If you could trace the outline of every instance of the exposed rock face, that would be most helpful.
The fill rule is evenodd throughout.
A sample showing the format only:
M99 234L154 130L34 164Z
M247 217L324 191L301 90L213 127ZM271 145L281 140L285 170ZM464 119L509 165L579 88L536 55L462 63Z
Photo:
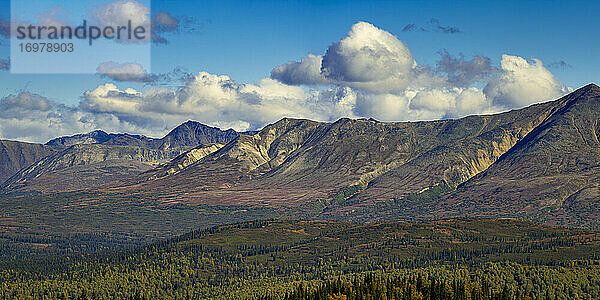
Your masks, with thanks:
M145 148L165 150L175 150L183 152L202 144L221 143L225 144L237 137L240 134L231 129L225 131L218 128L205 125L195 121L188 121L175 128L164 137L159 139L138 135L133 135L125 133L119 134L112 133L108 134L100 130L94 131L89 133L57 138L50 141L45 145L54 145L69 146L81 144L95 144L142 147Z
M440 128L432 129L432 135L436 139L430 142L430 146L417 154L409 160L386 173L372 183L372 188L364 193L363 197L381 200L403 197L408 193L418 192L425 188L439 184L445 184L451 186L456 186L485 170L493 163L539 125L557 109L557 103L548 103L532 106L528 108L490 116L473 116L455 120L446 121Z
M25 168L5 182L3 188L7 190L16 190L24 188L41 191L60 191L71 190L100 185L111 181L128 178L150 169L175 157L179 153L138 147L122 146L94 145L74 145L59 153L44 158Z
M7 191L24 190L51 191L60 191L87 188L118 180L125 180L152 169L160 164L166 163L183 153L187 153L165 167L166 174L174 173L204 156L217 150L226 143L236 138L239 134L233 130L223 131L191 120L177 127L162 139L156 139L138 135L106 133L100 130L88 133L54 139L44 146L38 145L26 147L20 142L21 147L14 151L0 156L0 163L6 161L6 171L1 184L6 180L11 179L1 186ZM164 169L157 169L159 173Z
M51 146L46 146L38 144L9 141L0 140L0 185L9 178L15 174L20 170L45 157L53 154L64 148L63 147Z
M133 181L148 180L153 180L175 174L186 168L188 166L198 161L206 156L215 152L224 146L225 144L205 144L192 149L178 156L169 162L142 174L134 178Z
M243 185L276 187L290 189L300 188L330 190L353 185L368 186L364 196L384 199L417 191L436 184L458 185L485 169L551 114L553 105L547 104L534 106L527 109L491 116L474 116L456 120L421 122L382 123L371 120L358 120L342 119L334 123L322 123L306 120L284 119L263 129L253 136L243 135L211 155L188 167L180 176L187 176L191 174L211 174L222 164L229 174L220 185ZM202 185L202 181L195 183Z
M218 128L209 126L193 121L187 121L174 129L162 139L159 147L162 149L189 149L202 144L207 144L220 143L225 144L236 138L239 134L232 129L224 131Z
M189 200L215 204L234 203L265 203L269 205L302 206L312 202L324 202L333 213L388 203L436 186L458 187L457 191L447 195L440 203L428 203L426 208L412 209L409 202L405 217L417 217L454 216L467 214L516 216L520 213L531 216L540 208L551 207L562 210L583 210L593 198L598 204L600 154L598 141L600 102L598 97L600 88L592 84L558 100L500 114L439 121L386 123L369 120L342 119L334 123L323 123L306 120L284 119L265 128L252 136L242 135L218 150L167 176L148 178L132 189L145 190L164 189L186 191ZM333 192L352 187L351 202L339 206L328 204ZM600 219L597 209L588 210L593 218ZM404 212L398 210L396 217L403 217Z
M100 144L106 145L121 146L129 146L146 148L151 149L158 149L161 142L161 140L139 135L121 134L117 134L112 138Z
M466 210L479 215L501 207L504 213L520 214L534 214L544 210L555 210L568 219L579 218L583 221L599 220L600 216L600 142L598 136L600 117L600 87L591 84L558 101L558 109L486 170L464 183L448 201L447 206L457 205L462 206L464 201L486 199L486 203L470 207ZM562 223L557 219L557 225Z

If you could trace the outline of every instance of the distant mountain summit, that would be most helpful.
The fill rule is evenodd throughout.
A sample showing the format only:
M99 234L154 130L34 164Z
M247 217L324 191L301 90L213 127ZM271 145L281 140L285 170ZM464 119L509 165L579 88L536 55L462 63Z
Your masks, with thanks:
M61 137L53 139L46 143L46 145L53 146L70 146L78 144L100 144L105 142L113 138L119 134L109 134L101 130L96 130L89 133L75 135L71 136Z
M20 142L0 140L0 188L4 181L8 179L22 169L45 157L57 153L65 148L61 146L51 146Z
M188 121L175 128L164 137L159 139L124 133L107 133L99 129L88 133L56 138L43 145L14 142L0 142L0 187L7 190L30 189L41 191L58 191L78 189L101 185L116 180L124 180L163 164L194 148L212 144L224 145L240 135L232 129L223 130L205 125L195 121ZM206 150L195 150L189 156L191 160Z
M141 135L133 135L125 133L118 134L114 133L109 134L101 130L93 131L89 133L75 135L56 138L46 143L46 145L53 146L69 146L87 144L97 144L121 146L133 146L159 150L175 149L185 151L203 144L223 143L227 143L237 137L239 133L232 129L222 130L216 127L208 126L196 121L187 121L170 131L167 135L162 138L152 138Z
M160 148L163 149L193 148L200 145L206 144L221 143L226 144L239 136L239 133L232 129L226 130L224 131L218 128L205 125L195 121L188 121L175 128L164 137L161 139Z

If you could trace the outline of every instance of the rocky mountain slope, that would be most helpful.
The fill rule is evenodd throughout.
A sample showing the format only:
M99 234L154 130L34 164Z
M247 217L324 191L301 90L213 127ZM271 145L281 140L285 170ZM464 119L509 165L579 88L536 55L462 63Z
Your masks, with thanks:
M331 195L348 188L361 191L360 196L366 201L385 201L419 191L437 185L457 186L485 169L558 109L559 102L553 102L492 116L473 116L456 120L386 123L362 119L358 120L342 119L334 123L323 123L306 120L284 119L263 129L253 136L242 135L214 153L187 167L170 178L161 178L164 182L148 179L145 184L153 189L162 186L177 186L188 191L202 189L198 197L210 201L215 194L220 198L224 193L237 200L268 199L273 192L286 205L311 200L329 201ZM250 189L259 194L250 196L245 191ZM223 189L218 194L206 190Z
M0 183L4 191L28 190L41 191L64 191L88 188L105 184L117 180L126 180L176 158L183 153L190 152L184 155L183 162L176 161L166 169L189 164L190 160L199 159L204 152L218 150L217 143L226 143L236 138L239 134L232 129L225 131L193 121L189 121L177 127L160 140L139 135L106 133L100 130L88 133L54 139L48 142L45 146L39 145L31 146L32 149L56 149L56 151L41 155L33 156L26 153L24 160L19 166L12 167ZM5 160L13 161L16 156L13 154L5 156ZM192 149L205 144L209 145L203 149Z
M10 141L0 140L0 184L15 174L20 170L43 158L53 154L64 148L60 146L46 146L38 144Z
M558 101L560 108L483 172L472 178L459 187L443 205L449 207L460 206L462 211L481 214L495 210L501 210L505 213L522 214L530 215L547 211L553 212L560 217L556 222L561 223L561 219L579 218L582 223L600 219L600 142L598 138L600 134L600 87L593 85L582 89ZM464 202L473 202L478 204L466 208ZM485 204L478 203L485 198Z
M50 141L45 145L54 145L69 146L83 144L96 144L126 146L132 146L153 149L167 150L168 149L172 150L176 149L183 152L202 144L219 143L226 143L236 138L239 134L234 129L225 130L205 125L195 121L187 121L170 131L167 135L162 138L152 138L141 135L133 135L125 133L107 133L101 130L97 130L89 133L57 138Z
M100 144L105 142L119 135L120 134L109 134L101 130L97 130L92 132L84 134L79 134L71 136L63 137L59 137L51 140L44 145L52 146L70 146L80 144Z
M153 180L175 174L181 171L190 165L211 154L222 148L225 144L214 143L212 144L204 144L194 148L180 155L168 162L143 174L134 178L143 178L143 180Z
M183 124L158 142L151 139L152 146L135 147L159 151L171 148L172 157L151 154L143 167L131 167L136 172L123 172L119 182L94 190L99 196L95 201L106 201L133 194L142 199L152 199L157 206L188 205L203 207L241 207L293 211L296 217L375 220L392 219L426 219L467 215L480 216L518 217L549 223L568 225L581 224L592 227L600 226L599 172L600 160L599 124L600 116L600 86L588 85L560 99L494 115L472 116L454 120L385 123L364 119L341 119L333 123L285 118L253 134L232 134L220 136L219 132L189 123ZM25 176L11 178L10 189L47 188L52 186L43 174L30 167ZM69 162L69 158L53 158L41 164L40 169L51 170L59 177L62 163L48 162L54 159ZM223 143L205 143L182 152L177 152L196 141L213 142L224 136ZM156 160L166 160L175 159L156 168L148 167ZM136 139L132 136L120 135L122 139ZM76 175L69 180L74 181L82 175Z
M539 214L539 208L565 210L582 209L593 199L598 199L596 174L600 161L597 142L600 105L600 87L589 85L561 99L499 114L438 121L385 123L362 119L358 120L342 119L334 123L323 123L306 120L284 119L263 129L254 135L242 135L216 151L167 176L153 176L152 171L120 186L128 190L151 191L164 190L185 192L185 196L173 193L168 197L187 203L265 205L321 208L329 214L346 214L353 211L369 211L393 203L406 203L406 212L396 211L396 217L412 218L470 214L490 215L517 216L520 212L533 216ZM456 191L425 205L402 201L421 194L427 195L433 191L451 191L458 187ZM592 210L594 218L600 217Z
M17 190L24 189L40 191L64 191L101 185L116 180L122 180L151 169L159 164L167 162L178 154L173 152L128 146L88 145L81 144L72 146L56 154L45 157L17 173L3 184L3 190Z
M199 145L220 143L225 144L235 139L239 134L234 129L229 129L224 131L218 128L209 126L193 121L187 121L174 129L161 139L159 147L161 149L189 149Z

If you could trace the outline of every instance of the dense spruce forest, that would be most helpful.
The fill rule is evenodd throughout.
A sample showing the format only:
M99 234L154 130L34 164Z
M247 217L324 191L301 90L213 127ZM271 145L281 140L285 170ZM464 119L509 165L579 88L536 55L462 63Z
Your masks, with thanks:
M512 299L508 286L505 284L502 289L497 291L490 289L489 283L484 279L479 283L464 281L460 279L454 279L450 284L442 280L438 280L433 277L429 280L419 274L415 276L400 276L388 278L368 275L358 280L346 281L340 279L327 281L316 288L310 289L300 284L296 290L286 295L285 300L306 299L458 299ZM537 299L532 291L521 294L517 291L513 298L518 299ZM544 298L549 299L548 294Z
M3 249L0 271L0 298L5 299L219 299L528 299L598 299L600 295L600 233L591 230L550 227L509 219L476 219L464 218L422 222L352 223L325 221L265 220L225 225L191 232L176 238L120 250L50 255L37 255L30 249L27 255L18 255L18 249ZM9 251L14 251L12 260Z

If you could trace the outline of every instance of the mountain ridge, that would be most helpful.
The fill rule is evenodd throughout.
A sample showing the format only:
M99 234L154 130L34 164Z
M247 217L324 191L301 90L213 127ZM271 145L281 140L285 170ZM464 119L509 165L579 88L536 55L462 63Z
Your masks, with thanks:
M457 208L466 204L460 197L471 198L459 193L466 183L496 167L504 158L538 132L543 130L548 123L572 109L583 110L580 104L589 101L587 97L600 91L597 85L588 85L558 100L537 104L521 109L492 115L474 116L450 120L386 123L363 119L355 120L344 118L332 123L286 118L267 126L252 136L240 136L225 146L169 176L135 181L136 185L122 185L126 190L159 191L167 187L172 191L185 191L187 196L173 198L184 203L218 205L224 203L275 205L298 207L309 205L325 207L324 213L338 215L396 201L438 187L458 188L451 197L441 199L439 203L428 203L431 210L423 215L431 218L460 216L462 212ZM491 208L480 205L467 205L464 210L476 214L475 207L483 214L507 212L501 216L516 216L520 213L535 214L535 209L520 211L504 207L501 201L496 201ZM550 207L555 203L554 194L548 194L546 199L529 199L528 205ZM415 218L419 216L423 204L407 203L420 209L408 209L405 216L400 213L397 217ZM482 197L474 196L473 201L481 201ZM582 182L574 182L572 186L580 186ZM597 118L584 112L585 117ZM534 184L533 189L544 188Z
M165 149L174 148L189 149L205 143L222 143L227 142L236 137L239 133L232 129L223 130L219 128L206 125L196 121L188 120L174 128L162 138L153 138L142 135L125 133L107 133L102 130L95 130L88 133L82 133L69 136L58 137L49 141L44 145L54 146L58 145L63 146L71 146L79 144L105 144L109 145L134 146L156 149Z
M597 182L600 181L600 142L597 138L600 102L600 86L590 85L566 97L564 106L507 152L485 171L472 178L459 187L456 193L449 197L449 201L458 203L472 199L485 198L492 202L503 201L513 203L513 209L531 213L541 210L553 210L569 218L582 218L582 222L597 220L600 214L600 190ZM481 211L486 211L480 207L475 209Z
M95 130L89 133L81 134L77 134L70 136L58 137L51 140L43 145L54 146L58 145L63 146L71 146L77 144L99 144L105 142L118 135L113 133L109 134L102 130Z
M199 145L175 156L163 165L92 190L99 193L101 202L116 195L135 194L139 197L151 199L160 205L209 206L241 206L298 210L298 214L315 218L375 220L400 219L423 219L466 216L491 217L517 217L561 225L583 224L587 226L600 226L600 187L593 181L600 178L599 128L600 88L592 83L559 99L497 114L470 116L458 119L412 122L380 122L369 119L340 119L334 122L320 122L304 119L284 118L250 135L239 134L228 142ZM187 121L172 131L176 144L185 145L196 132ZM588 220L582 220L578 215L585 216Z
M6 180L22 169L27 167L37 161L55 153L64 148L60 146L49 146L32 143L4 140L0 140L0 186Z
M56 192L83 189L102 185L117 180L125 180L143 172L151 170L161 164L165 164L192 149L203 144L211 144L228 142L240 134L231 129L225 131L193 121L188 121L172 129L166 136L160 139L151 138L141 135L107 133L101 130L96 130L86 134L79 134L57 138L37 147L60 149L47 155L39 155L23 164L6 171L0 183L0 187L6 191L24 190L47 191L52 191Z

